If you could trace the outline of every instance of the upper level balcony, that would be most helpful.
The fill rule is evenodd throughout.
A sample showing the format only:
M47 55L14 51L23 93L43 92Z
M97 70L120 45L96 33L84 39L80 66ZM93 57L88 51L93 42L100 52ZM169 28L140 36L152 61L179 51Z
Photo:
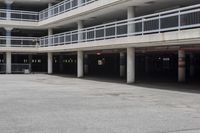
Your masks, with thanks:
M78 8L89 4L94 2L98 0L87 0L81 1L81 3L78 2L81 0L65 0L61 2L46 9L39 12L27 11L18 10L0 9L0 20L6 20L23 21L28 21L37 22L42 21L47 19L64 13Z
M41 48L42 47L63 46L67 46L71 44L74 46L79 46L78 43L84 44L90 42L101 42L101 41L117 39L121 38L125 40L129 38L140 37L140 39L131 39L136 43L142 40L146 36L151 35L155 35L154 38L149 39L156 40L162 40L158 38L164 34L170 32L190 31L192 29L196 29L200 27L200 4L197 5L195 5L168 11L157 13L125 20L95 26L86 28L79 30L71 31L44 37L38 38L13 37L10 38L6 37L0 37L0 44L5 47L37 47ZM190 39L200 38L199 31L194 37L188 34L183 37ZM178 39L180 38L171 36L172 39ZM118 43L124 43L123 41ZM10 39L12 41L7 41ZM151 43L150 41L146 43Z

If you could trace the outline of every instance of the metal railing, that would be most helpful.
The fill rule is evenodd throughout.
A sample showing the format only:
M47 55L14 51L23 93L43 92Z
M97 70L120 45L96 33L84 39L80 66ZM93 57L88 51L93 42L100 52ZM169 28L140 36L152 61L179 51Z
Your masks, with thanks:
M6 71L6 64L4 63L0 63L0 73L5 73Z
M56 16L65 12L67 12L69 11L85 5L87 5L93 2L98 1L96 0L82 0L82 1L79 5L78 0L65 0L61 2L55 5L54 5L50 8L48 8L39 12L30 11L14 10L0 9L0 20L8 20L25 21L37 22L40 21L45 20L51 17ZM9 14L9 17L6 16Z
M41 21L47 19L51 17L56 16L65 12L68 12L69 11L85 5L87 5L93 2L98 1L96 0L82 0L81 4L80 2L80 5L78 1L80 0L65 0L55 5L50 8L48 8L44 10L39 13L39 21Z
M30 64L18 63L13 63L11 66L12 73L30 73L31 67L31 65Z
M159 33L171 31L175 31L192 28L200 28L200 4L196 5L182 8L154 14L138 17L131 19L119 21L114 22L82 29L80 30L71 31L53 35L49 37L47 36L39 38L25 37L11 37L11 47L43 47L72 44L75 43L86 42L102 40L132 36L137 36L142 35ZM0 37L0 46L6 47L6 37Z
M39 19L39 14L38 12L28 11L14 10L0 9L0 20L6 20L10 19L11 20L22 21L26 21L37 22ZM9 14L9 17L7 17L7 14Z
M119 21L114 22L96 26L68 32L61 33L59 34L55 34L49 38L48 36L40 38L40 46L42 47L53 46L71 44L75 43L102 40L114 38L143 35L148 34L158 33L170 31L179 30L190 28L196 28L200 27L200 4L196 5L183 8L173 10L159 13L149 15L138 17L131 19Z
M0 46L3 47L37 47L39 46L38 42L38 38L36 37L9 37L10 41L9 40L10 44L6 45L6 40L9 39L5 36L0 36Z

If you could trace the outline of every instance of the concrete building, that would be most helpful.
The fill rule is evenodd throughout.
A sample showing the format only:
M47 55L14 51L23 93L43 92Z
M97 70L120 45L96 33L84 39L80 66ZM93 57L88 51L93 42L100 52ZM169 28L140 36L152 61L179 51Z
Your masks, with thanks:
M0 0L0 72L5 74L16 73L43 73L54 74L58 73L63 74L73 74L80 78L85 76L120 77L127 80L127 83L133 83L138 80L155 78L160 79L168 79L180 82L184 82L190 80L199 79L200 69L200 44L200 4L199 0L58 0L30 0L26 1L22 0Z

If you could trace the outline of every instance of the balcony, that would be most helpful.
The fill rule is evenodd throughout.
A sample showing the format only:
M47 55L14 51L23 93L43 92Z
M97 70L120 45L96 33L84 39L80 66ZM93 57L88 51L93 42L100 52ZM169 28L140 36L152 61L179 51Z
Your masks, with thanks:
M38 38L34 37L9 37L9 40L10 44L6 44L8 39L6 36L0 36L0 47L37 47L38 45Z
M40 12L27 11L17 10L12 10L0 9L0 20L7 20L22 21L39 22L58 15L83 6L87 5L96 1L98 0L85 0L81 2L83 3L78 3L78 0L65 0L55 5L50 8L48 8Z
M126 20L118 21L101 25L93 26L95 27L84 28L80 30L71 31L53 35L49 37L47 36L39 38L25 37L11 37L11 43L10 47L49 47L53 46L66 45L80 43L96 41L113 39L118 38L124 38L134 36L142 36L150 34L158 34L166 32L175 31L179 31L187 29L200 28L200 4L197 5L195 5L164 12L148 15ZM0 46L4 47L8 47L6 44L6 37L0 37Z
M38 12L26 11L16 10L12 10L0 9L0 20L7 20L22 21L27 21L34 22L38 22L39 18L39 14ZM6 16L9 14L9 17Z
M55 34L49 38L50 37L41 37L40 40L40 47L45 47L63 45L85 42L104 40L109 39L126 37L133 36L140 36L149 34L164 33L162 32L177 31L192 28L199 28L200 26L200 4L192 6L178 9L159 13L143 16L121 21L118 21L106 24L96 26L68 32L57 34Z
M47 19L58 15L64 13L75 9L89 4L94 2L98 0L84 0L80 3L79 4L78 0L65 0L55 5L48 9L42 10L44 11L39 12L39 21L45 20Z

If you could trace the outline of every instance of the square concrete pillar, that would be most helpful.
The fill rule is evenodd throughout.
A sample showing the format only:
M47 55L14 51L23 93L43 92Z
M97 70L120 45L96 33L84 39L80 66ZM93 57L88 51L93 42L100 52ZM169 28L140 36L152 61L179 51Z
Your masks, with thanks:
M6 55L6 74L11 74L12 72L12 67L11 64L12 66L11 60L12 62L12 56L11 52L7 52Z
M135 83L135 48L127 48L127 82L128 84Z
M53 72L53 54L52 53L48 53L48 74L52 74Z
M77 54L77 76L78 78L82 78L83 76L83 68L84 70L83 65L83 58L84 60L83 55L83 51L78 51Z

